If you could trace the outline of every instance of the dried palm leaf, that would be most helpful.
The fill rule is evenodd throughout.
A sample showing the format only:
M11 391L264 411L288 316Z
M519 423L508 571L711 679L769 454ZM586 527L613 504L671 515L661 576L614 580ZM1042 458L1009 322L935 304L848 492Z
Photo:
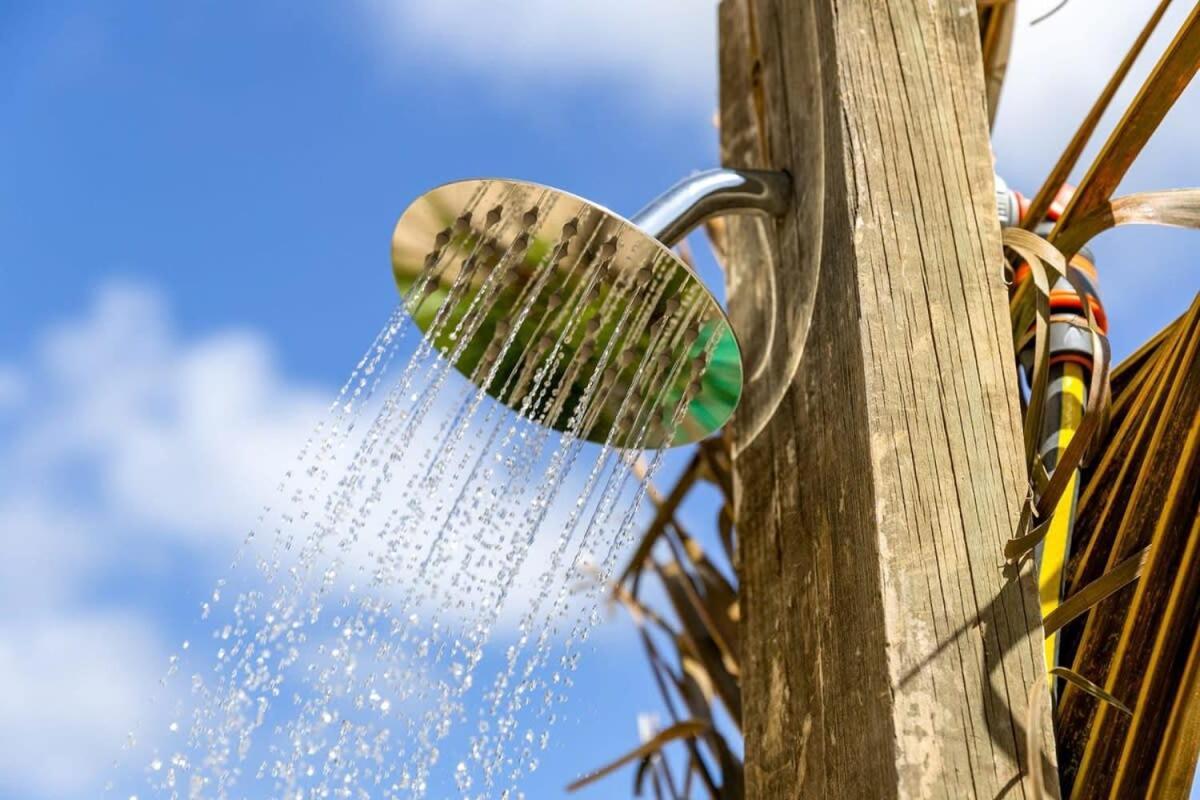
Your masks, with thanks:
M1118 123L1078 187L1049 237L1053 243L1079 220L1087 217L1108 201L1134 161L1200 66L1200 4L1193 9ZM1068 257L1074 253L1063 248Z
M1074 223L1056 239L1056 245L1066 252L1075 252L1099 233L1117 226L1132 224L1146 224L1195 229L1200 228L1200 189L1191 188L1154 192L1137 193L1101 203L1094 210Z
M569 784L566 790L573 792L598 780L625 765L659 752L667 744L678 739L694 737L707 730L708 724L701 721L689 720L673 725L657 734L653 738L596 770Z
M1148 549L1143 549L1101 577L1074 593L1053 612L1044 619L1043 626L1045 635L1049 636L1112 594L1128 585L1140 577L1148 556Z
M1070 567L1072 594L1081 594L1103 576L1131 570L1130 561L1145 557L1140 579L1108 592L1087 610L1086 618L1064 626L1063 647L1072 654L1072 670L1093 680L1103 691L1132 708L1132 716L1112 713L1110 703L1096 704L1090 693L1070 687L1062 695L1056 726L1062 777L1074 797L1145 796L1152 782L1165 787L1189 784L1200 744L1187 726L1199 713L1200 697L1188 691L1188 666L1200 629L1200 336L1200 296L1189 311L1152 350L1158 355L1135 354L1137 366L1121 370L1120 399L1126 408L1121 423L1107 439L1104 453L1086 477L1078 521L1083 544ZM1189 754L1166 753L1161 743L1171 730L1176 747L1190 747ZM1133 372L1147 372L1139 381Z
M1022 227L1032 231L1042 222L1048 210L1073 169L1113 98L1170 4L1171 0L1161 0L1083 120L1055 165L1030 204L1022 220Z
M656 543L669 525L678 526L674 516L698 477L702 464L702 455L697 451L672 489L665 499L655 489L648 493L656 507L655 514L629 561L614 585L620 585L628 578L638 573ZM641 478L645 477L644 467L639 460L635 472Z

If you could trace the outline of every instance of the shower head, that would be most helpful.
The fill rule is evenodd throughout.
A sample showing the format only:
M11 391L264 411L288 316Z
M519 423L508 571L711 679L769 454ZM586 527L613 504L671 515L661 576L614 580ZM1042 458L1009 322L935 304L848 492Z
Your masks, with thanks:
M722 428L738 404L743 384L742 352L724 311L694 271L669 248L711 216L735 213L782 214L789 204L790 180L785 173L721 169L703 172L676 184L630 220L573 194L529 182L495 179L467 180L444 184L419 197L401 216L392 238L392 269L407 308L429 344L487 394L539 424L585 439L618 447L665 447L696 441Z

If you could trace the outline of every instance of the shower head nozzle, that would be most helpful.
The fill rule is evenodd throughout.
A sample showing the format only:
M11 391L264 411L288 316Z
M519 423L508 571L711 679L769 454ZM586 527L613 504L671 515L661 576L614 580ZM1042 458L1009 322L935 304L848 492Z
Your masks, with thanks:
M665 447L699 440L722 428L739 402L743 383L742 352L724 311L692 269L669 248L711 215L748 212L779 216L787 208L790 183L786 173L710 170L678 183L630 220L570 193L523 181L488 179L453 182L433 189L410 205L396 226L392 241L392 271L412 317L433 345L456 369L494 398L540 424L586 439L619 447Z

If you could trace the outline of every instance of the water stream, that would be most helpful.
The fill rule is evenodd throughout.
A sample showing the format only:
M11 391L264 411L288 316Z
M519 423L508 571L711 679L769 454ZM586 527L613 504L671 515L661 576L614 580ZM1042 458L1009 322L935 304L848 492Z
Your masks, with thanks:
M126 760L146 757L133 788L114 778L107 796L337 798L520 797L521 781L539 766L599 609L602 591L632 539L648 481L662 461L662 450L652 455L643 481L632 470L647 441L669 441L692 404L722 336L705 318L707 295L676 280L678 267L664 251L629 269L622 231L586 209L564 222L554 193L492 192L483 182L430 241L419 272L289 469L228 570L199 610L214 646L181 645L163 680L159 699L174 711L166 731L131 734Z

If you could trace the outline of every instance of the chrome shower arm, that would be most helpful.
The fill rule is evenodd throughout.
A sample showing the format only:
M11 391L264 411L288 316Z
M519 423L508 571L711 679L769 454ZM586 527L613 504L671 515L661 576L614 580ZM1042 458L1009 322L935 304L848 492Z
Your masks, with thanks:
M720 168L699 172L681 181L653 200L631 219L633 223L668 247L675 245L692 230L707 219L720 215L753 213L776 217L780 216L789 208L792 190L791 179L787 172Z

